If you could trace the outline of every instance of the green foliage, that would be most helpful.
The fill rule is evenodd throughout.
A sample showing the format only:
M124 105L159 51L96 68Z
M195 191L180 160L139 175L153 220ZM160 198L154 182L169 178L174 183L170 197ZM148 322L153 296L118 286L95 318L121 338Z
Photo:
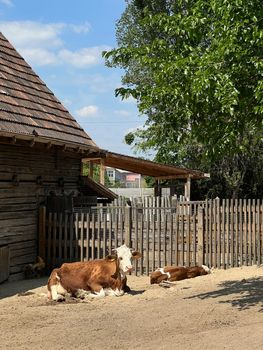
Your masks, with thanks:
M135 138L133 133L131 132L129 132L129 133L125 135L125 140L126 144L131 145L134 141Z
M95 164L93 166L93 180L99 183L100 181L100 166ZM90 176L90 169L88 164L86 163L84 163L83 166L83 170L82 172L83 176ZM107 188L111 187L111 183L108 176L107 175L105 171L104 183Z
M116 90L116 94L124 98L131 96L137 99L139 112L148 116L144 128L133 132L134 142L142 151L152 150L156 151L156 160L164 162L172 160L178 164L204 168L207 172L218 168L218 164L227 163L229 167L229 177L225 171L222 179L234 188L234 169L242 165L237 165L236 160L246 158L256 151L250 148L253 143L258 151L262 145L263 119L263 64L262 55L263 51L262 4L261 0L163 0L157 2L153 0L127 0L127 7L118 23L116 32L119 48L104 53L107 66L124 68L123 87ZM191 159L192 150L198 153L194 163ZM126 141L129 145L133 137L129 134ZM245 175L240 176L240 185Z

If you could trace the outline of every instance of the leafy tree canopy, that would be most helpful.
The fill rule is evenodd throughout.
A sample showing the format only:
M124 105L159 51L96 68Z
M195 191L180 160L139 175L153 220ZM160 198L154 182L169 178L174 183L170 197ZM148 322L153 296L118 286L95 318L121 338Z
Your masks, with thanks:
M162 0L158 1L148 0L128 0L126 9L117 25L117 36L119 48L104 53L107 65L124 68L123 87L116 90L116 94L124 98L132 95L137 101L139 111L147 116L145 128L134 133L134 141L141 150L156 149L156 159L164 161L175 159L185 165L185 159L189 157L189 145L196 146L200 161L210 164L228 156L250 152L251 143L262 143L263 117L263 80L262 41L263 37L262 22L262 0ZM127 139L130 143L132 139L130 134Z

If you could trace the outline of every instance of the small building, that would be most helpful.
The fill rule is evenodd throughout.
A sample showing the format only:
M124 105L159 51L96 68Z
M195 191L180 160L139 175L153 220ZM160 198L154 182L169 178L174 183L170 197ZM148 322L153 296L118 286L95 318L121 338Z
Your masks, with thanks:
M85 182L81 177L82 157L100 152L95 143L42 81L3 35L0 33L0 282L8 278L10 280L22 277L25 265L35 261L38 251L38 211L41 203L45 203L50 196L67 196L76 197L83 191L94 198L100 198L107 201L111 195L102 191L102 187L95 186L93 181ZM116 197L112 193L112 198Z
M120 184L124 184L125 180L125 174L126 172L122 170L117 169L110 167L106 167L105 171L107 176L109 180L112 184L118 183Z
M125 187L128 188L138 188L145 187L145 184L144 177L140 174L135 173L131 172L126 172L125 175Z

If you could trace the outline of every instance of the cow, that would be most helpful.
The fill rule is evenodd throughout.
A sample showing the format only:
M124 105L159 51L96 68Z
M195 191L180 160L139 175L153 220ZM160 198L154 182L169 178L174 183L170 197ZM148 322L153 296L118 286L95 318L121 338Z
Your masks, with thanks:
M129 291L126 274L132 271L132 259L139 259L142 255L138 252L133 252L125 244L115 249L116 254L110 255L103 259L99 259L82 262L64 263L60 268L56 268L52 271L47 284L48 294L48 298L57 301L65 300L65 296L68 295L75 297L85 298L87 296L94 298L99 297L103 297L107 295L116 296L122 296L125 292Z
M168 286L169 284L173 284L173 282L185 279L193 278L195 277L209 274L211 271L207 266L203 265L201 266L186 267L180 266L166 266L163 268L159 268L150 274L150 283L153 284L159 284L163 286Z

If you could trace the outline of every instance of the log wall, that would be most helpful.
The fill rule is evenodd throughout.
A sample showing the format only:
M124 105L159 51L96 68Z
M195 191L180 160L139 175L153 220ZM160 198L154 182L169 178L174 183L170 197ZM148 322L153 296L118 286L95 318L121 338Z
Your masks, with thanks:
M19 279L24 277L23 272L25 265L34 262L38 253L37 249L38 245L38 213L39 205L44 202L46 196L52 191L58 194L64 193L66 194L77 190L79 177L81 169L81 155L76 152L68 152L56 147L47 148L41 145L36 145L33 147L22 146L17 144L9 145L0 143L0 247L9 246L10 253L9 280Z

